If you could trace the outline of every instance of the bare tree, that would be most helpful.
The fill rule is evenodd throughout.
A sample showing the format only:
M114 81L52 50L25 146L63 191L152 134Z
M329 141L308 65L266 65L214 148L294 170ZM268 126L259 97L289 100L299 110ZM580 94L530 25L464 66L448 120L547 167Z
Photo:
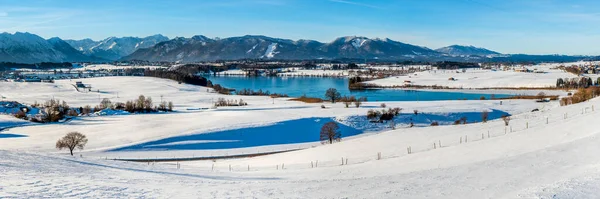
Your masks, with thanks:
M343 102L345 103L344 104L346 108L350 108L349 107L352 103L352 101L347 100Z
M159 104L158 110L161 111L167 111L167 102L165 101L163 101L160 103Z
M173 106L174 106L172 102L170 101L169 100L167 107L168 107L168 111L173 111Z
M66 148L70 150L70 153L73 157L73 150L76 148L82 150L87 143L88 140L85 135L82 134L78 132L70 132L62 138L58 140L56 144L56 148L60 150Z
M57 107L48 107L44 109L46 113L43 117L44 122L58 122L62 117L62 115L60 111L59 112Z
M361 98L356 99L356 101L354 101L354 104L356 108L358 108L362 105L363 99L363 97L359 97Z
M505 124L505 126L508 126L511 118L509 118L511 117L507 115L503 115L502 118Z
M146 99L144 95L140 95L138 98L138 99L136 103L136 109L141 110L142 110L146 107L145 106Z
M484 110L481 114L483 124L484 123L486 123L488 121L489 113L487 110Z
M325 96L326 98L331 100L332 103L334 103L341 98L341 94L336 90L338 89L333 88L329 88L326 92Z
M341 132L339 131L339 127L337 123L335 122L328 122L321 128L320 137L321 142L323 143L327 143L327 142L331 144L335 141L340 141L341 139Z
M153 109L153 102L151 97L147 97L144 102L144 106L147 111L149 111Z
M92 109L90 105L88 105L84 106L81 110L83 111L81 113L85 115L90 114L92 110L90 109Z
M113 108L113 105L111 101L109 100L111 99L105 98L101 101L99 108L102 109Z

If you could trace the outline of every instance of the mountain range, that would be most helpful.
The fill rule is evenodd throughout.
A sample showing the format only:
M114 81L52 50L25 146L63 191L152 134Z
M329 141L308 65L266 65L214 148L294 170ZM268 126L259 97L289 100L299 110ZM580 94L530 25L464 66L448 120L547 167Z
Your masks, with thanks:
M4 33L0 33L0 62L30 63L51 62L94 62L107 61L102 59L91 56L84 55L83 53L75 49L70 45L61 39L56 37L47 40L34 34L18 32L14 34Z
M253 59L303 60L310 59L334 59L339 58L362 59L384 59L389 60L412 59L420 57L435 56L441 54L428 48L407 44L387 39L371 39L364 37L341 37L329 43L323 43L312 40L300 40L296 41L285 39L274 38L263 36L256 36L248 35L240 37L233 37L222 39L211 39L204 36L196 36L189 38L176 38L172 40L160 43L151 48L141 49L121 59L124 60L174 61L187 62L222 60Z
M543 56L523 55L505 55L483 48L454 45L434 50L425 47L403 43L389 39L371 38L352 36L341 37L327 43L311 40L294 40L275 38L257 35L250 35L218 39L199 35L188 38L180 37L170 39L162 35L155 35L142 38L134 37L110 37L100 41L95 41L90 39L76 40L65 40L55 37L46 40L34 34L17 32L13 34L5 33L0 33L0 62L32 63L47 62L105 62L134 60L180 62L186 63L191 62L223 60L255 59L270 60L307 60L322 59L326 60L341 59L400 61L470 61L474 62L487 61L511 61L515 60L524 61L530 60L541 61L566 61L579 60L586 57L578 56L570 56L548 55Z
M123 37L119 38L115 37L110 37L100 41L94 41L90 39L76 40L64 40L74 48L80 51L86 55L93 56L101 58L108 60L117 60L134 52L139 49L152 47L158 43L169 40L169 38L159 34L155 35L142 38L134 37Z
M473 47L475 46L468 46L452 45L450 46L437 49L435 50L438 52L443 53L450 56L492 56L499 55L502 53L500 53L483 48Z

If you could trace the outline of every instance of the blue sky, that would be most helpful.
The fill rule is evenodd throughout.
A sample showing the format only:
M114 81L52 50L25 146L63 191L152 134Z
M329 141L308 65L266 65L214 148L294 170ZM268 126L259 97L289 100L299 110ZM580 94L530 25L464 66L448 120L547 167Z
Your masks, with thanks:
M585 0L375 0L144 0L0 0L0 32L31 32L46 38L57 36L66 39L91 38L97 40L112 36L146 36L160 33L168 37L202 35L210 37L227 37L251 34L294 39L311 39L327 42L341 36L361 36L387 38L412 44L436 48L454 44L479 46L506 53L600 55L600 7L600 1Z

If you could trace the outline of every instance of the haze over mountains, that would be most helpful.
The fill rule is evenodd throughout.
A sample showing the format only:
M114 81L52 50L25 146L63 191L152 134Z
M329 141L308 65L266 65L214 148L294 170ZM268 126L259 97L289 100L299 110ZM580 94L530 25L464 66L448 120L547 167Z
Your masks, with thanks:
M361 59L399 61L403 60L424 61L438 61L442 60L461 61L480 61L498 58L509 59L513 55L505 55L483 48L454 45L435 50L425 47L408 44L388 39L370 38L354 36L341 37L327 43L311 40L293 40L251 35L218 39L214 39L199 35L189 38L179 37L171 39L159 34L142 38L134 37L110 37L100 41L94 41L90 39L76 40L63 40L57 37L46 40L34 34L18 32L14 34L4 33L0 34L0 62L34 63L45 62L102 62L134 60L180 62L190 62L224 60L255 59L274 60L344 59ZM530 58L536 60L554 59L554 56L534 56ZM578 59L582 57L556 56L561 59ZM519 60L528 60L530 55L518 55Z

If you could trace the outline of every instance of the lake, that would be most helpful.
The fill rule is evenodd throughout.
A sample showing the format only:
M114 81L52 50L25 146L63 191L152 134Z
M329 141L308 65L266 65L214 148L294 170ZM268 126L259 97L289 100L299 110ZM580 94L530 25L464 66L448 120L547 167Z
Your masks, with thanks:
M393 89L372 89L357 91L352 91L348 89L348 80L344 78L301 77L261 77L229 76L211 76L206 77L215 84L219 84L225 87L238 90L243 89L247 89L268 91L272 93L286 94L292 97L299 97L305 95L309 97L313 97L324 98L325 91L330 88L335 88L343 95L353 95L359 97L364 96L370 101L435 101L439 100L478 99L483 96L487 99L491 98L491 94L483 94L436 91L421 91ZM494 94L498 98L513 96L505 94Z

